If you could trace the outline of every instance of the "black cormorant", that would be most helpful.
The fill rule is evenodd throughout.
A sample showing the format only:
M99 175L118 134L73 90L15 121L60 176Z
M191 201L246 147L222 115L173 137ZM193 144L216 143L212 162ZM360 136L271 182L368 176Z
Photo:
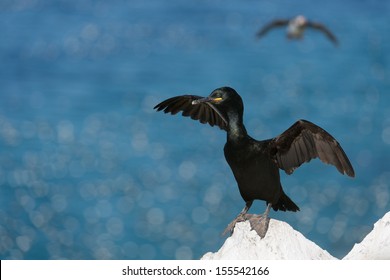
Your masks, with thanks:
M354 177L354 170L347 156L337 141L322 128L306 120L299 120L284 132L275 138L264 140L256 140L249 136L243 123L243 113L244 109L243 102L239 94L233 89L229 87L222 87L215 90L206 98L193 95L183 95L170 98L158 104L153 108L166 113L175 114L181 112L183 116L188 116L203 123L219 127L227 132L227 141L224 147L224 154L237 182L240 193L246 204L244 208L236 218L228 226L224 232L233 231L235 223L241 221L249 219L252 229L256 230L260 236L264 237L267 230L269 221L268 214L271 207L276 211L298 211L299 207L285 194L281 185L279 168L290 174L302 164L318 157L322 162L334 165L340 173ZM265 213L261 215L251 215L246 213L256 199L265 201L267 205Z
M337 47L338 41L334 34L330 30L320 23L307 20L304 16L300 15L291 19L278 19L274 20L267 24L263 27L256 33L257 37L262 37L270 30L277 27L283 27L287 26L287 37L290 39L302 39L306 28L312 28L320 31L324 33L330 41L331 40Z

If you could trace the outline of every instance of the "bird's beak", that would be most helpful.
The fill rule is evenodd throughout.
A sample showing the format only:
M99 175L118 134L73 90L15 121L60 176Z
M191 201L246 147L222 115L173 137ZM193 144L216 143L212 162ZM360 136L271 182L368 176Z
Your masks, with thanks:
M203 98L195 100L192 101L192 105L196 105L198 104L207 102L212 103L218 103L222 101L222 98L220 97L216 98L207 97Z

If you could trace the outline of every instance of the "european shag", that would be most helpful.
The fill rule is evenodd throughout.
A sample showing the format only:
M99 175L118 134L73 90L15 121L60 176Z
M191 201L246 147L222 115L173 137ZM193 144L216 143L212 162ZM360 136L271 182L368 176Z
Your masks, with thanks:
M318 157L322 162L334 165L340 173L354 177L354 170L347 156L339 144L328 132L316 125L306 120L299 120L284 132L275 138L264 140L256 140L249 136L243 122L244 105L240 95L231 87L222 87L215 90L206 98L193 95L183 95L170 98L158 104L153 108L166 113L176 114L182 112L182 116L188 116L203 123L219 127L227 132L227 141L224 147L224 154L237 182L240 193L245 203L245 207L239 214L228 226L224 232L232 232L236 223L249 219L252 228L263 238L266 234L269 221L268 214L271 207L276 211L299 211L299 207L284 193L280 180L279 168L290 174L302 164ZM266 202L266 212L262 215L252 215L247 213L254 200L262 200Z
M279 27L283 27L287 26L287 38L292 39L302 39L306 28L312 28L316 30L320 31L326 35L328 39L332 41L337 47L338 41L334 34L324 25L320 23L307 20L304 16L300 15L290 19L278 19L274 20L267 24L259 30L256 34L259 38L263 36L269 31L274 28Z

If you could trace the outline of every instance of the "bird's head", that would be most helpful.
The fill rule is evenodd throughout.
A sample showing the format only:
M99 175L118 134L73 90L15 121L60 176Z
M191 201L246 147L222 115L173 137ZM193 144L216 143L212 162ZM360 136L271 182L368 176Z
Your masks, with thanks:
M244 109L243 102L240 96L233 88L227 87L222 87L216 89L207 97L201 99L195 100L191 103L194 105L206 102L211 105L224 115L228 117L229 113L234 113L242 116Z
M307 21L307 20L303 15L299 15L293 19L294 23L298 26L302 26L306 25Z

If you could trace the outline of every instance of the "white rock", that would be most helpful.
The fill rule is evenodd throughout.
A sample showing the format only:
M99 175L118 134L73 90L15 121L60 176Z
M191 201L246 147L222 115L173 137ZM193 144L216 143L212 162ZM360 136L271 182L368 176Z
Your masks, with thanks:
M285 259L292 260L310 260L335 260L336 258L330 255L327 251L322 249L317 245L303 236L302 234L294 230L291 226L284 222L273 219L271 218L268 231L264 239L260 238L255 231L251 230L250 225L248 221L236 224L234 232L232 236L228 238L218 252L214 253L208 252L200 259L205 260L217 260L215 259L232 260L281 260Z
M359 243L354 245L352 249L342 260L369 260L390 259L390 212L389 212L382 218L374 224L374 229Z

